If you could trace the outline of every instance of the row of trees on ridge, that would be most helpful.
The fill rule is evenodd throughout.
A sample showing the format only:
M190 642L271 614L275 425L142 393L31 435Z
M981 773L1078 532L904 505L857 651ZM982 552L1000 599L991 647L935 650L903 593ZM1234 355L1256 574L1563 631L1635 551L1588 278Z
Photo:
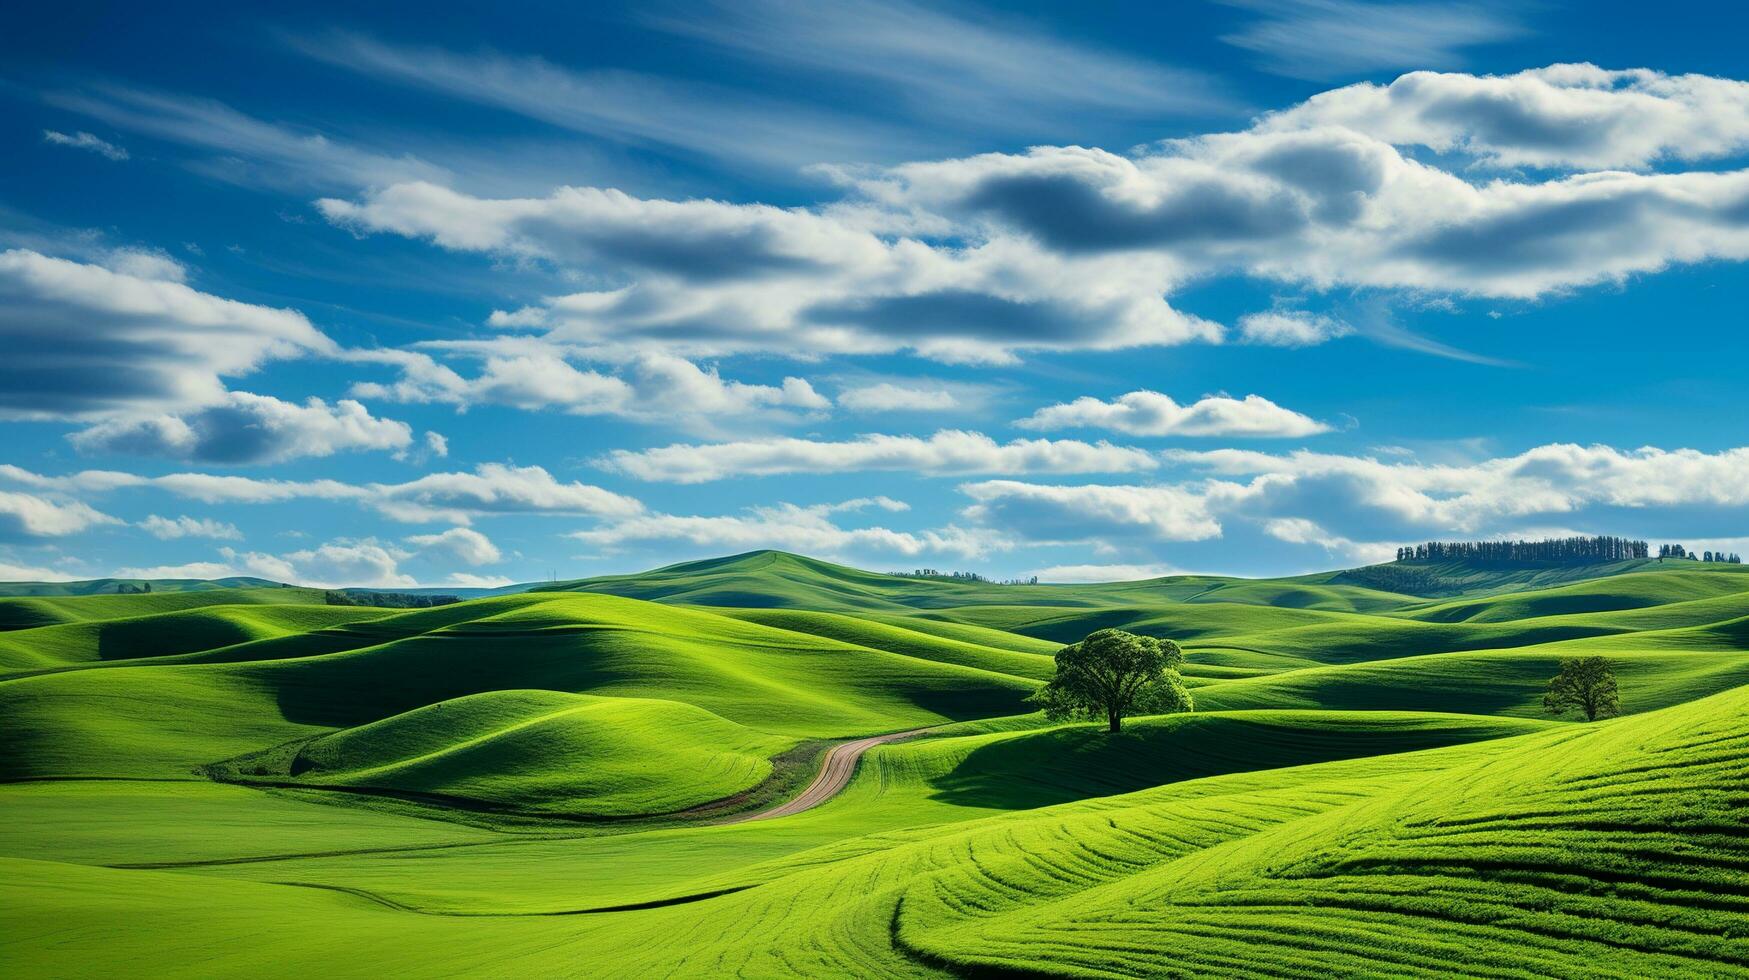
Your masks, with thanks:
M1397 560L1450 560L1488 562L1543 562L1581 564L1646 558L1650 556L1648 542L1612 536L1574 537L1519 541L1431 542L1397 549Z

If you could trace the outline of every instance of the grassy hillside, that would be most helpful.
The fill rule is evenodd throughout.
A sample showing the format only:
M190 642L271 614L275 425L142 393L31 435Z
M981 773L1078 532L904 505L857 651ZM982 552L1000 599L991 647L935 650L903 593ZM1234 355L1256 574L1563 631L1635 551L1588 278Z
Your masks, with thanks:
M1338 573L1257 582L1195 575L1113 585L1015 586L902 578L764 552L420 610L330 607L313 591L267 587L0 600L0 971L23 976L142 974L753 976L1749 975L1749 619L1749 581L1737 567L1651 562L1563 569L1438 568L1462 593L1433 597L1376 589ZM1130 720L1122 733L1046 722L1024 699L1051 673L1056 649L1106 625L1173 638L1184 645L1197 713ZM723 812L798 792L826 743L928 726L926 735L871 750L841 793L813 810L770 821L718 824ZM1606 656L1619 676L1625 717L1587 725L1543 713L1540 695L1564 656Z
M112 578L59 582L0 582L0 596L37 597L64 597L115 594L122 585L137 588L150 584L153 594L237 589L280 588L282 583L252 577L228 577L217 579L120 579Z
M524 812L595 816L620 816L667 813L721 799L751 788L771 774L770 757L791 746L791 740L760 735L696 707L676 702L629 698L601 698L538 690L491 691L441 702L264 755L238 760L227 767L237 778L326 787L392 791Z

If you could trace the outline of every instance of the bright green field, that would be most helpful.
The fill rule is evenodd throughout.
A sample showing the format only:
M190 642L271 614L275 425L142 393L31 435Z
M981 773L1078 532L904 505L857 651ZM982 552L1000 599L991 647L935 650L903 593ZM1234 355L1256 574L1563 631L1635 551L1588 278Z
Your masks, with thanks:
M1442 596L1394 595L1345 572L1263 582L1198 576L1096 586L1006 586L898 578L764 552L420 610L329 607L307 589L201 587L149 594L0 597L0 975L11 976L1419 976L1749 976L1749 581L1740 568L1642 561L1577 569L1437 566ZM1051 671L1056 646L1107 625L1173 638L1184 646L1197 713L1130 720L1122 733L1045 722L1023 700ZM1607 656L1620 676L1624 717L1590 724L1542 714L1539 695L1563 656ZM797 793L833 740L928 727L928 734L870 751L843 792L816 809L769 821L721 822Z

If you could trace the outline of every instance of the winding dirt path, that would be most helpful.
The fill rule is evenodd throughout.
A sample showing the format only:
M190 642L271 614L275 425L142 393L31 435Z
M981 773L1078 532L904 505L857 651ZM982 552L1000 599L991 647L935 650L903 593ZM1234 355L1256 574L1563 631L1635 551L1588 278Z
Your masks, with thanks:
M798 795L769 809L733 817L721 822L728 824L770 819L792 815L816 807L835 796L847 786L862 755L876 746L910 738L926 732L928 727L901 732L864 738L834 746L827 751L821 770L807 787Z

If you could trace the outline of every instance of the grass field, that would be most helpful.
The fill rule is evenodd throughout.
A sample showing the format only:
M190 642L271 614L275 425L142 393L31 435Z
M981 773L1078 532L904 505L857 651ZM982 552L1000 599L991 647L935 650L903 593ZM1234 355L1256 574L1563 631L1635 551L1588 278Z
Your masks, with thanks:
M326 606L312 590L187 582L145 595L16 594L0 600L0 963L4 975L647 976L1749 976L1749 580L1739 567L1648 561L1570 568L1431 566L1441 595L1402 595L1370 587L1364 570L1263 581L1187 576L1124 584L1011 586L892 577L771 551L416 610ZM1199 711L1133 720L1120 732L1048 722L1027 704L1061 644L1108 625L1176 639ZM794 796L833 741L925 727L927 735L870 750L843 792L817 808L777 820L724 824L723 816ZM1623 717L1589 724L1543 713L1540 696L1562 657L1606 656L1620 676Z

